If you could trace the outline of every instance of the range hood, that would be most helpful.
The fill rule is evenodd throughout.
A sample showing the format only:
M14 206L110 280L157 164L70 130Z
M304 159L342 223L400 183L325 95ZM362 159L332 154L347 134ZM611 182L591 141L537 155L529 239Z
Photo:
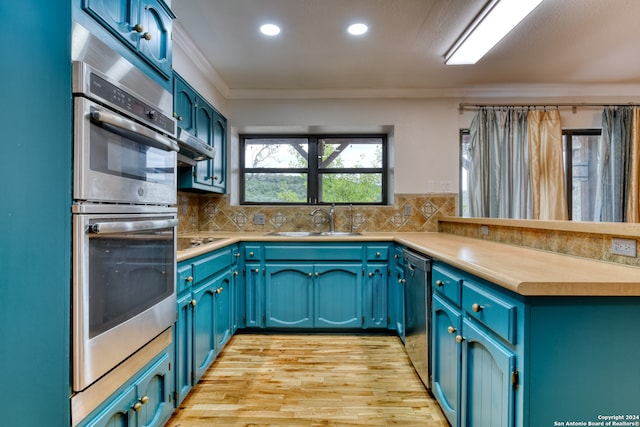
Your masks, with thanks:
M202 140L190 133L182 129L178 129L178 138L177 138L180 149L178 153L178 162L191 166L195 165L199 161L213 159L215 156L215 149Z

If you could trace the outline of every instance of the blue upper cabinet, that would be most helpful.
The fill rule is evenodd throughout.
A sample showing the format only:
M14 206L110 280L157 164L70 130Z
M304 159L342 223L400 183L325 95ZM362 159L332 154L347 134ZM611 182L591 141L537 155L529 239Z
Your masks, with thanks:
M181 190L190 190L203 192L226 193L226 159L227 137L227 119L213 107L178 74L174 72L174 114L179 128L193 134L211 146L215 149L215 159L200 161L194 166L181 166L179 171L178 186Z
M82 0L82 10L89 15L111 34L116 37L112 44L102 36L101 38L110 45L113 49L126 56L120 46L134 54L127 57L135 62L136 57L158 74L159 78L153 74L149 76L170 87L170 83L172 63L172 22L175 16L162 0ZM77 13L74 18L84 25L91 24ZM95 32L97 27L91 27L90 31Z

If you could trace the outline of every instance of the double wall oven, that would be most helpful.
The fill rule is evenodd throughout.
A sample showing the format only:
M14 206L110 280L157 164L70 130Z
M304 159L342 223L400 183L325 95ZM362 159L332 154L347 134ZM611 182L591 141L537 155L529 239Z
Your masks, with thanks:
M177 157L176 124L171 115L172 95L74 23L72 48L74 105L73 255L72 326L73 391L80 395L98 381L111 373L139 350L171 327L176 317L175 300L176 230L177 224L176 191Z

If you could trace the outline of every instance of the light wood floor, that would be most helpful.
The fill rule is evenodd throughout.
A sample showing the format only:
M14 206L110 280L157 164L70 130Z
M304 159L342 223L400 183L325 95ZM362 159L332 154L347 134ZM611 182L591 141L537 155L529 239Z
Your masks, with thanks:
M384 426L390 425L419 426L449 426L435 400L426 390L413 369L398 337L370 335L282 334L239 334L234 336L223 352L168 422L166 427L213 426Z

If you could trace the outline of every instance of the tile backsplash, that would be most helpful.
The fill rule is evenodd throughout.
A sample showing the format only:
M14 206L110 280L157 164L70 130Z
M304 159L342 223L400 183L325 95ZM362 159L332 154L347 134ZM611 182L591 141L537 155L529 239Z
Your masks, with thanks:
M266 232L277 231L329 231L329 219L321 212L311 215L312 211L319 206L236 206L229 205L229 195L213 195L178 192L179 234L200 231ZM445 216L452 216L456 214L457 194L403 194L395 196L395 202L393 206L364 205L349 206L339 205L335 207L335 231L394 232L438 231L438 218ZM320 207L328 211L328 205ZM259 223L263 216L264 224Z

